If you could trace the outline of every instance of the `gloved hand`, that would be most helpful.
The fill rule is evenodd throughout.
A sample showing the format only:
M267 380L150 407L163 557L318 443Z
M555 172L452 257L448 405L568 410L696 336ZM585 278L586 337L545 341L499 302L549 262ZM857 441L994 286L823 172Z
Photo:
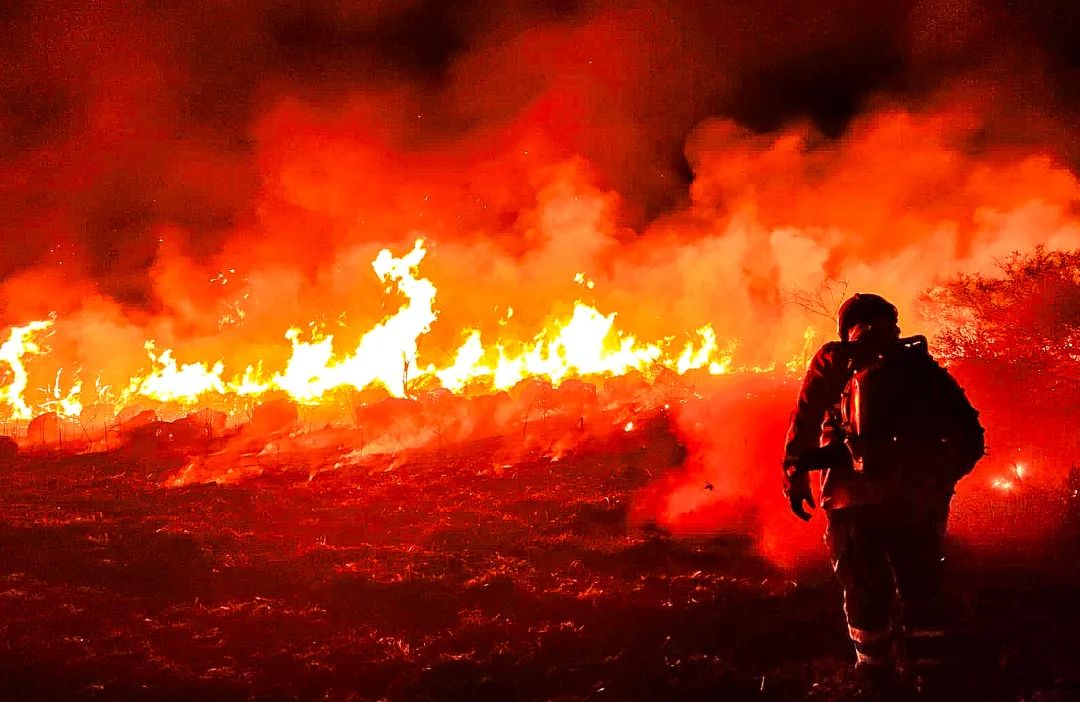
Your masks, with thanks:
M788 501L792 512L802 520L809 521L812 516L803 506L804 501L812 511L816 506L814 502L810 485L810 477L808 473L798 470L794 464L784 464L784 494Z

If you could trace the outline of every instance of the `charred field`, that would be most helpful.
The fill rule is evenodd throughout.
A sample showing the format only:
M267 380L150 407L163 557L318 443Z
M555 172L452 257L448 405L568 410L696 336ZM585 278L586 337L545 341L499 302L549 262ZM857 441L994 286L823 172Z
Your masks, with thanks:
M509 436L436 446L395 455L348 455L330 447L317 456L282 453L260 456L262 473L237 483L165 488L163 479L188 461L184 451L119 449L86 455L42 454L10 457L0 470L0 697L9 700L481 700L677 699L844 700L855 694L848 677L849 653L836 589L822 554L800 570L782 570L758 556L747 528L677 537L633 515L634 494L665 471L677 470L686 452L661 412L633 429L594 436L557 461L538 450L502 460ZM1080 612L1073 605L1080 579L1073 540L1061 532L1053 538L1005 546L995 538L952 544L949 591L956 617L948 699L1067 700L1080 693Z

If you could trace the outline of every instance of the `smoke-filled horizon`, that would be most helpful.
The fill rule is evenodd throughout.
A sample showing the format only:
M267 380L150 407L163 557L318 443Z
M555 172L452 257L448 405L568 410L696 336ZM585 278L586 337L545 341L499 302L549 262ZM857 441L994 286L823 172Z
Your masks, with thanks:
M186 360L225 360L233 374L257 358L280 368L290 351L282 334L289 326L329 328L343 349L397 307L370 268L383 246L402 256L421 237L429 249L419 273L436 283L438 319L420 343L424 360L446 363L473 327L490 343L501 336L529 339L582 298L642 340L685 339L709 323L747 366L787 360L802 348L807 325L829 334L828 316L791 302L837 280L820 303L826 313L838 291L874 290L896 299L911 331L922 331L915 304L924 289L959 272L986 271L1013 249L1080 246L1076 73L1071 6L1065 4L917 3L705 3L365 3L90 4L42 2L5 9L0 114L3 174L0 322L5 328L57 313L51 348L87 375L122 383L149 338Z

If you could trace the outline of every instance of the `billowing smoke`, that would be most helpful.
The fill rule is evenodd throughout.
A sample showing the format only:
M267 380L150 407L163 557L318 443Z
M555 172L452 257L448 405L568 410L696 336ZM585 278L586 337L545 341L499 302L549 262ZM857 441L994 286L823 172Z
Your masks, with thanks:
M1046 155L1069 167L1077 157L1075 10L1069 3L1041 2L1010 8L980 2L802 3L537 3L506 0L497 3L417 2L190 5L20 3L5 10L0 110L4 188L2 273L11 274L41 265L88 276L101 291L127 305L155 306L153 262L177 250L205 264L231 245L242 247L248 271L266 262L249 249L269 239L273 255L308 278L344 244L398 239L419 228L440 241L481 240L518 255L539 245L526 221L545 182L543 170L565 159L582 158L598 188L618 194L617 220L624 240L648 234L647 222L682 211L702 178L702 151L720 147L726 137L702 132L702 120L726 120L765 139L804 123L811 140L799 147L811 152L863 137L852 128L886 103L922 115L966 110L969 129L952 132L944 145L957 159L1001 149ZM875 220L852 214L842 221L806 221L810 226L847 226L863 241L879 241ZM923 200L892 205L922 211L936 200L935 182L927 182ZM785 209L761 212L767 225L801 224ZM282 251L277 239L299 238L307 245ZM747 137L740 148L752 149L763 142ZM21 315L5 309L3 321L16 322ZM718 191L720 213L732 206Z

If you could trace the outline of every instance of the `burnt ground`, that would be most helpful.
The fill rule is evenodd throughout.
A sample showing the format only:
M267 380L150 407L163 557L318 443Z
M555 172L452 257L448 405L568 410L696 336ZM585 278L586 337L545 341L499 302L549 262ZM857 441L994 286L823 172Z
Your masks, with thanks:
M632 433L592 439L556 463L538 454L503 462L504 440L496 439L396 456L280 455L259 458L266 472L238 484L166 488L161 483L186 461L169 453L21 456L0 467L0 697L5 700L755 700L850 699L849 651L839 609L839 594L824 564L796 574L782 572L755 556L749 538L736 532L677 539L627 519L633 493L679 460L681 448L663 425L652 424ZM1058 538L1034 544L953 544L950 588L956 617L948 700L1063 700L1080 698L1080 574L1074 541Z

